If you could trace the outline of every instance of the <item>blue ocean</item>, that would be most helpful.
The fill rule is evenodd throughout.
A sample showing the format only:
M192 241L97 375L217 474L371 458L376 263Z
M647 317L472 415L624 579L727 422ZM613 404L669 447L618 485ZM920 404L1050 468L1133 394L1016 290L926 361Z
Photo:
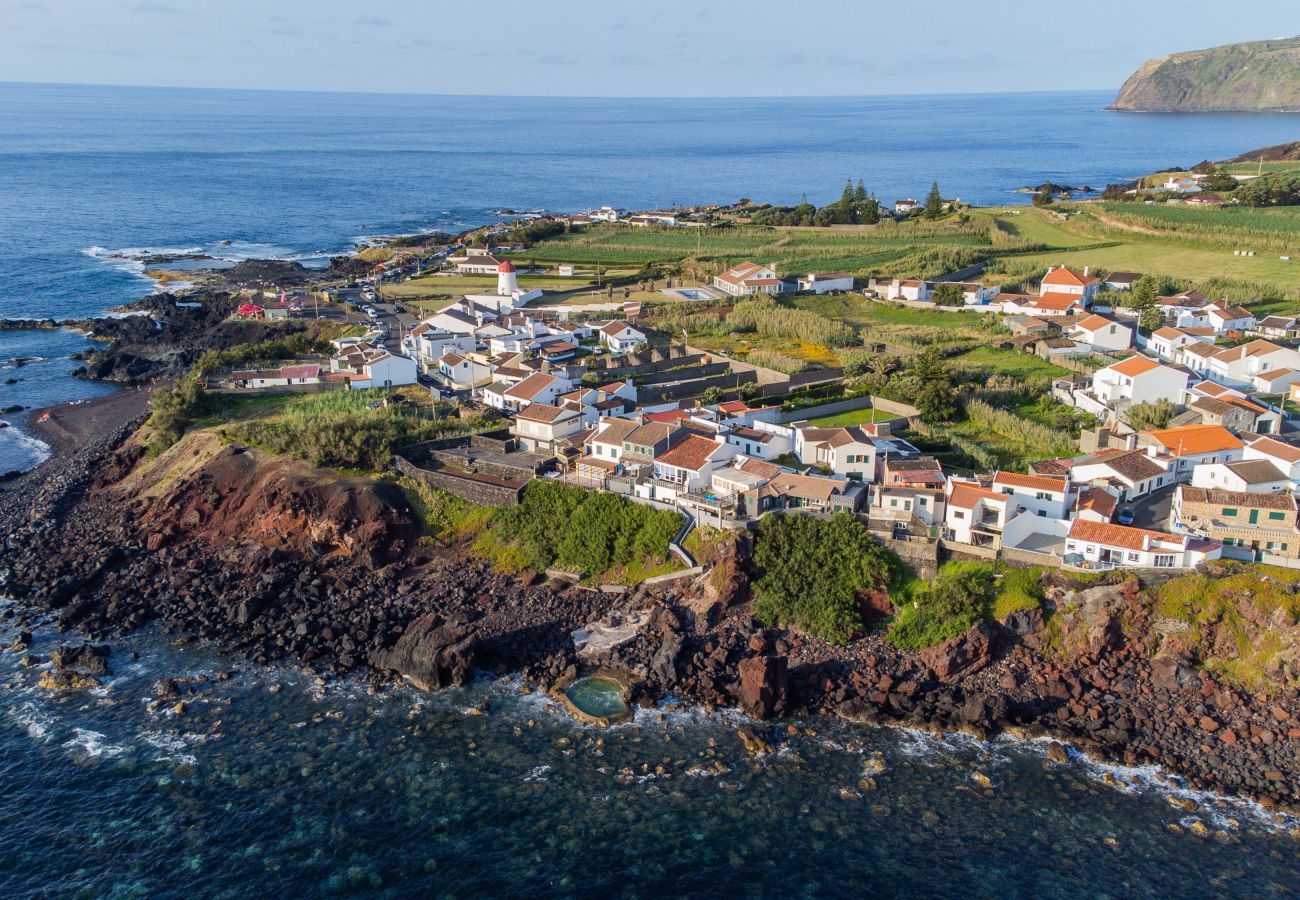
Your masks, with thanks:
M547 700L498 680L429 697L399 688L373 694L358 681L320 688L310 672L250 669L207 648L179 647L147 632L116 644L109 687L62 701L42 692L11 650L0 651L0 896L502 896L825 895L998 896L1294 896L1300 889L1291 821L1205 796L1191 813L1168 802L1191 794L1156 771L1046 762L1040 744L991 743L824 721L799 722L775 755L751 760L734 735L736 719L667 704L609 732L576 726ZM596 100L272 93L0 84L0 319L90 316L153 291L140 260L153 252L197 251L225 259L280 256L315 263L376 236L468 227L496 219L499 208L564 210L736 200L827 202L858 177L882 199L922 195L936 179L946 195L981 204L1028 202L1013 189L1045 180L1094 187L1166 166L1219 158L1297 137L1295 116L1141 115L1106 113L1103 93L749 100ZM0 408L85 399L109 389L67 377L86 340L67 331L0 331ZM155 679L186 675L200 679L184 713L147 709ZM16 427L0 429L0 472L31 465L42 451ZM38 629L35 652L46 652L58 635Z

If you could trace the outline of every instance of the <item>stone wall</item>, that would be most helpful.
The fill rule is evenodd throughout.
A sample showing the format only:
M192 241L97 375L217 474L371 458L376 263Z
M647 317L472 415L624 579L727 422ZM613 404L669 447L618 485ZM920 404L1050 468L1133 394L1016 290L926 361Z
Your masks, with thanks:
M640 388L680 381L686 381L698 378L710 377L732 371L731 365L726 362L715 362L672 369L636 377L636 385Z
M417 466L399 456L395 458L395 466L400 473L437 489L444 491L476 505L499 506L518 506L524 485L508 483L444 468L433 469Z
M737 372L729 371L724 374L681 382L638 388L640 403L647 404L697 396L712 387L717 387L723 390L731 390L756 381L756 376L751 372Z
M939 542L923 540L900 540L878 532L872 532L874 537L913 569L920 578L931 579L936 576L940 560Z

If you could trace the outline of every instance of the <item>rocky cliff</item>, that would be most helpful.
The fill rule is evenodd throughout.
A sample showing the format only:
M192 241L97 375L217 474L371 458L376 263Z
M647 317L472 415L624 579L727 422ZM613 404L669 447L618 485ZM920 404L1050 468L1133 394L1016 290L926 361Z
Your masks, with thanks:
M1234 44L1209 49L1177 53L1147 61L1124 83L1110 110L1161 112L1250 111L1300 111L1300 38L1285 39Z

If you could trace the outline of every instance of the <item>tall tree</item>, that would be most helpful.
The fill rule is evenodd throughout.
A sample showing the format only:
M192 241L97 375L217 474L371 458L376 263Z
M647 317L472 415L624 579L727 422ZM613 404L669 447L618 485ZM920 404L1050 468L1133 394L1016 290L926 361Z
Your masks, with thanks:
M847 179L840 199L837 204L836 219L838 224L847 224L853 222L854 202L854 189L851 178Z
M942 196L936 181L932 183L932 187L926 197L923 212L924 219L937 219L941 217L943 213L943 205Z
M868 198L863 181L859 178L854 195L854 202L857 204L865 203Z

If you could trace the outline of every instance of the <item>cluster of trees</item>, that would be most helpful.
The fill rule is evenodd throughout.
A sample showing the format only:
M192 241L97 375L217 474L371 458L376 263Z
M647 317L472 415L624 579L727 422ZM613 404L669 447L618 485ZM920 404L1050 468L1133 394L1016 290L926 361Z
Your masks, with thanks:
M669 543L681 526L681 518L671 511L655 509L609 493L597 493L557 483L533 480L525 489L519 507L501 509L496 515L496 531L503 539L522 545L538 567L556 565L594 575L648 558L662 560L667 556Z
M1131 405L1127 411L1127 418L1131 427L1138 431L1146 431L1167 428L1177 410L1176 406L1170 401L1165 398Z
M1165 315L1158 304L1158 300L1166 286L1158 279L1149 275L1143 275L1131 287L1130 306L1139 313L1138 325L1147 335L1164 325Z
M955 418L958 412L957 398L951 373L944 359L936 349L930 347L912 357L907 372L919 381L919 389L912 403L921 411L921 417L924 421L932 423L950 421Z
M1264 175L1246 182L1234 192L1233 196L1241 203L1256 207L1280 205L1300 205L1300 173L1281 172Z
M759 296L739 302L727 316L726 322L735 331L752 332L769 337L804 340L832 347L844 346L858 341L857 331L842 321L834 320L810 311L785 306L768 296Z
M861 179L855 186L849 178L838 201L819 208L810 203L805 193L799 205L793 207L771 206L762 208L752 214L751 221L755 224L767 225L812 226L826 227L837 224L877 224L882 218L880 206L875 194L867 191Z
M152 455L157 455L176 443L194 421L207 415L212 404L211 397L203 388L196 372L183 377L172 387L155 390L150 400L150 416L147 423L147 434L146 449Z
M760 521L755 537L754 564L761 574L754 583L756 616L768 626L792 627L834 643L845 643L864 629L860 593L887 587L898 574L898 562L874 540L854 515L838 513L826 519L784 514L769 515Z

